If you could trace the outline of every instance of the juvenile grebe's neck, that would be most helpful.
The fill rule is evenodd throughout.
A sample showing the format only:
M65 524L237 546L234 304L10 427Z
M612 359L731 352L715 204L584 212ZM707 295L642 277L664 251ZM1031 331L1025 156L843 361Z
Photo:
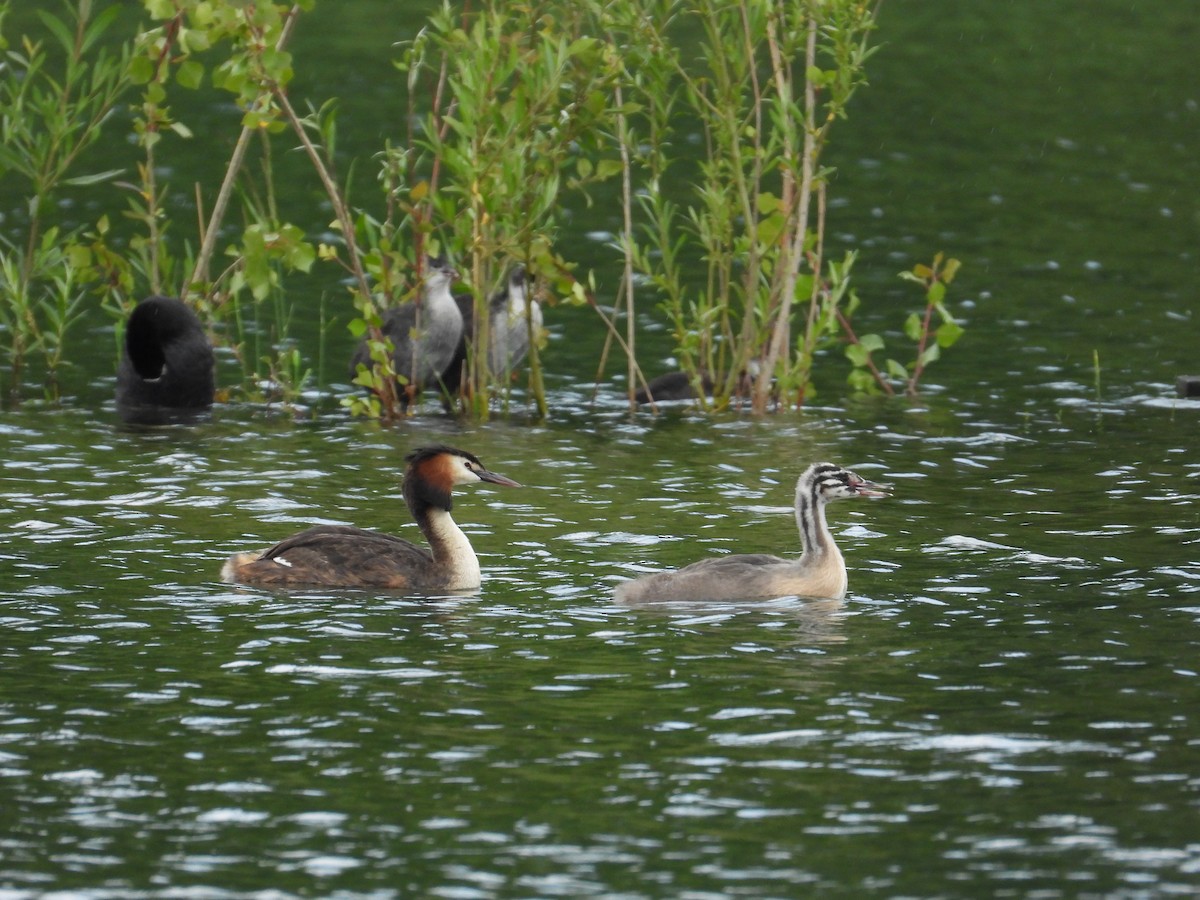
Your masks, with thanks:
M814 558L830 556L841 558L841 554L835 543L827 525L825 513L826 501L820 496L819 479L808 472L797 481L795 500L795 513L803 547L803 558Z

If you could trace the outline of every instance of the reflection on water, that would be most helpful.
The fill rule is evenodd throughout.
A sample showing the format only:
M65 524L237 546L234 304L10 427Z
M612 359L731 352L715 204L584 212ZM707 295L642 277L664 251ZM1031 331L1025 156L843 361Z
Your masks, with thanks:
M1196 402L1173 397L1174 377L1197 370L1190 324L1196 260L1184 222L1198 180L1183 4L1024 5L932 3L885 15L884 47L837 143L832 242L860 245L861 322L897 345L907 301L893 275L942 248L966 263L952 290L968 335L930 370L922 402L847 399L835 369L804 414L705 420L682 411L628 418L615 377L592 406L589 378L604 336L580 310L548 309L552 421L459 425L434 413L387 431L332 413L301 423L260 410L219 407L194 426L124 430L111 407L110 359L75 361L85 381L71 408L0 413L0 896L245 898L891 896L1151 897L1194 894L1200 885L1196 828L1200 590ZM420 539L398 494L404 452L440 440L467 448L526 486L518 495L484 487L456 500L455 513L479 553L486 581L478 596L421 601L378 593L235 590L216 581L224 557L319 522L354 524ZM845 602L619 608L611 588L639 567L668 568L723 551L798 552L790 501L796 472L823 457L866 468L897 487L892 501L830 515L851 579ZM576 213L581 229L610 229L601 203ZM581 237L582 252L611 267L607 248ZM1152 69L1160 75L1152 92L1128 90ZM1111 47L1098 74L1087 46Z
M198 896L248 896L268 885L282 896L542 896L781 895L818 889L880 895L1060 889L1068 869L1097 893L1120 895L1129 882L1175 892L1196 882L1200 855L1176 823L1188 816L1195 731L1197 569L1181 548L1196 493L1176 423L1094 434L1089 416L1074 424L1049 413L1021 435L993 416L939 432L904 417L883 428L828 410L761 424L638 417L638 444L597 450L609 413L543 428L457 426L436 418L384 433L332 416L311 427L273 427L248 410L220 408L208 425L140 434L69 412L10 414L0 440L0 587L5 687L0 699L0 785L12 827L0 839L9 894L32 897L49 887L99 897L192 890ZM215 579L227 551L315 521L348 522L418 538L397 495L404 451L454 428L453 438L528 486L519 495L481 487L455 505L486 572L479 596L418 600L379 593L232 589ZM798 461L822 456L869 462L898 487L889 504L839 507L832 526L851 573L847 600L622 608L610 591L638 560L666 567L720 548L797 552L789 499Z

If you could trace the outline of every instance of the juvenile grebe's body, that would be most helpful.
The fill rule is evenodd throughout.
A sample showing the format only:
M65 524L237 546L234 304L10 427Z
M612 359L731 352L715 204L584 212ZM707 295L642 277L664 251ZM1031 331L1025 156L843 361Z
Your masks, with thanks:
M152 295L138 303L126 322L123 351L118 369L116 398L119 410L125 418L140 420L154 410L204 410L213 404L215 386L213 349L207 334L197 315L180 299Z
M489 306L490 337L489 342L489 371L506 380L515 367L519 365L529 352L530 342L527 318L532 320L533 329L535 333L542 327L543 319L540 303L531 296L525 270L522 266L517 266L509 274L507 287L492 297Z
M425 388L437 387L462 338L464 325L462 313L451 292L451 286L458 275L451 265L439 258L428 261L421 299L389 310L382 316L381 333L391 340L394 372L405 379L407 389L401 393L401 402L405 406ZM351 362L351 376L355 374L359 365L371 366L371 357L365 339L356 349Z
M476 456L461 450L440 445L416 450L408 456L402 491L410 512L429 543L428 550L397 537L348 526L317 526L292 536L261 552L234 554L221 570L224 581L273 586L316 586L385 588L420 595L476 590L481 585L480 565L469 540L450 516L454 486L483 482L508 486L519 486L515 481L487 470Z
M524 267L516 266L509 273L506 284L488 300L488 372L502 381L507 380L529 352L529 318L535 333L543 326L543 316L540 303L532 297ZM464 321L463 335L457 350L443 374L442 380L446 392L451 395L458 393L464 380L468 354L468 344L477 354L479 336L475 318L474 299L471 295L459 295L455 297Z
M832 463L818 463L809 467L796 482L795 513L803 545L803 553L799 559L789 559L767 554L738 554L704 560L675 571L652 574L617 585L615 597L620 602L634 604L657 602L761 600L793 595L812 598L841 599L847 590L847 576L844 560L826 524L825 506L830 500L852 497L888 497L884 486L871 483L851 472Z

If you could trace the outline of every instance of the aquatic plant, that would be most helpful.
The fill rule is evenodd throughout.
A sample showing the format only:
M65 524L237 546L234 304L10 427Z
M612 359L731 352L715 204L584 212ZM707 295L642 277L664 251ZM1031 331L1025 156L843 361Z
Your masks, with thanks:
M149 20L129 39L112 38L117 6L95 14L91 0L77 0L62 17L38 10L45 43L26 36L5 58L0 98L6 105L0 175L24 178L29 192L22 228L0 232L0 326L10 399L20 400L28 356L36 351L49 369L47 394L55 397L66 332L85 306L88 287L118 323L145 294L179 295L195 306L241 364L243 396L294 402L314 377L310 354L288 335L297 309L286 292L297 280L338 267L354 335L366 338L370 362L352 376L367 391L341 400L351 413L392 421L403 415L381 313L416 296L426 253L454 255L475 303L478 346L489 346L487 297L517 262L533 274L541 299L591 305L608 340L625 354L630 393L640 382L636 299L649 292L670 323L677 357L693 384L712 383L716 409L740 399L760 414L772 404L801 405L811 395L814 363L825 348L846 342L855 389L915 390L926 366L956 339L958 326L941 301L954 261L913 277L923 282L929 305L906 329L918 345L914 362L874 364L883 339L853 334L852 251L832 260L825 248L826 197L831 171L821 161L834 126L865 79L876 5L858 0L593 0L513 5L491 0L457 9L444 1L396 60L408 98L407 134L377 153L380 192L354 204L337 160L337 97L297 111L288 92L296 63L287 47L298 21L316 2L246 4L235 0L142 0ZM234 98L234 144L218 184L196 184L194 229L168 204L171 152L191 136L186 94L207 85ZM621 223L613 242L623 263L615 289L579 269L557 242L569 192L590 200L596 184L616 181ZM301 152L332 210L331 238L280 215L273 161L281 140ZM120 127L112 111L133 91L139 92L126 121L140 155L130 171L88 172L84 152L104 131ZM53 202L66 189L110 184L124 191L124 213L71 229ZM512 383L490 371L486 353L469 353L459 410L484 420ZM528 395L538 416L548 413L535 323L529 315Z
M894 381L900 384L909 396L916 396L919 383L927 366L939 359L942 350L955 344L964 332L963 326L949 311L945 300L946 290L960 268L959 260L946 258L939 252L929 265L918 264L913 269L899 273L901 278L921 287L924 304L923 310L911 312L904 322L904 333L915 345L915 358L905 365L892 358L887 359L881 370L872 355L886 348L884 337L874 333L856 335L847 316L838 312L838 321L848 340L845 353L854 367L848 378L851 387L862 392L880 391L890 395L895 393Z
M621 131L628 179L638 181L635 201L642 220L622 236L627 266L642 272L663 295L662 305L672 324L678 359L694 384L712 380L715 404L722 407L747 389L753 410L763 413L772 399L802 403L808 391L815 352L834 328L853 255L838 263L824 259L825 192L830 173L820 162L835 122L845 117L848 103L865 79L865 64L874 50L867 43L875 22L873 5L855 0L784 3L762 0L671 2L648 3L654 14L636 21L647 50L628 86L639 112ZM676 117L683 113L701 127L699 157L691 161L678 149ZM697 45L686 53L671 31L681 24L699 29ZM688 277L683 259L699 259L705 270L700 285Z
M14 210L15 227L0 233L0 330L5 334L0 350L9 371L7 394L13 404L21 399L29 353L39 353L46 369L45 392L50 401L58 398L58 369L64 358L66 332L78 316L85 294L77 250L79 231L61 228L54 220L57 204L67 193L114 179L120 171L86 171L87 153L100 136L102 125L130 85L130 49L128 43L111 50L100 42L120 11L113 6L93 16L90 3L81 3L62 17L40 9L36 12L45 32L41 38L25 35L15 44L0 34L0 110L0 176L19 181L25 202L20 210ZM5 21L11 3L0 1L0 25Z
M390 247L402 233L418 258L428 240L462 251L461 267L474 299L477 347L489 347L488 296L517 262L544 284L566 285L566 296L576 296L570 264L555 252L555 239L563 209L562 194L614 174L618 167L597 160L611 116L610 98L620 71L613 46L588 34L588 5L548 3L521 6L490 0L474 11L458 13L447 2L430 17L429 26L407 45L397 67L407 76L409 137L404 147L389 146L382 157L383 182L389 194L387 236ZM491 397L508 386L497 384L485 352L469 352L463 406L476 418L487 418ZM539 415L547 412L534 320L528 314L530 393ZM362 373L360 381L376 382L377 375Z

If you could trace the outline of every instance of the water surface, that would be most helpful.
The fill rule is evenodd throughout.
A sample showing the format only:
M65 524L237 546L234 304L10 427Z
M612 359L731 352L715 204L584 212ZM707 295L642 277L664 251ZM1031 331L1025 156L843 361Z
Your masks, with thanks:
M121 428L112 409L110 344L83 360L66 408L5 411L0 424L0 894L6 898L519 897L1127 897L1190 896L1200 889L1200 689L1198 403L1173 398L1173 378L1194 368L1197 83L1179 64L1196 26L1173 4L1098 4L1086 16L1072 7L898 3L884 8L883 50L838 142L837 240L862 246L863 316L897 331L912 297L892 276L940 248L965 260L952 292L969 328L915 402L847 398L837 365L825 368L815 406L766 418L626 415L614 375L589 404L594 324L580 311L548 312L552 419L533 425L521 412L487 425L454 424L435 410L390 431L347 419L322 396L311 419L226 404L196 427L144 431ZM319 522L346 522L418 538L397 494L404 452L437 439L466 447L525 487L463 490L454 512L480 553L486 581L480 595L427 601L364 592L265 592L220 584L221 559ZM897 486L893 499L831 506L830 520L851 572L847 600L626 609L610 600L618 579L733 549L787 553L799 549L789 507L795 476L814 459L832 459ZM378 45L376 18L354 37L329 41L331 71L343 49ZM1142 91L1144 73L1155 66L1164 76Z

